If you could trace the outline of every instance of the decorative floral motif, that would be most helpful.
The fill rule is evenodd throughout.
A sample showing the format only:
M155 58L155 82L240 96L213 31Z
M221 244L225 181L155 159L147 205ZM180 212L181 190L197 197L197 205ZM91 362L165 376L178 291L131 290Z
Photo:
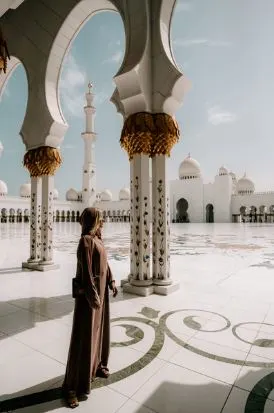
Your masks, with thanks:
M139 185L139 180L138 176L135 176L134 190L135 212L132 217L133 219L135 216L135 222L132 224L135 225L135 240L134 251L135 269L135 273L134 278L138 280L140 279L140 256L139 252L140 248L140 206Z
M144 267L143 276L145 280L149 280L150 260L150 242L149 244L150 239L149 234L150 236L149 225L150 225L149 220L149 214L148 197L145 196L143 200L143 205L144 209L143 214L143 259Z
M29 170L31 177L40 177L44 175L48 175L53 176L56 170L60 166L62 161L60 154L59 149L46 146L41 147L29 150L24 156L24 160L23 163L25 167Z
M161 154L169 156L172 148L179 140L179 129L177 123L173 117L165 113L156 113L140 112L130 115L126 120L122 130L120 142L122 147L127 151L130 160L132 159L134 154L146 154L152 157L157 154Z
M30 261L39 261L41 257L41 194L37 193L38 189L38 185L35 185L35 189L32 187L31 200L30 225L31 238L30 253Z
M158 260L158 265L156 266L157 270L157 276L155 273L153 278L157 278L161 280L165 279L165 273L166 255L165 240L166 236L165 219L165 195L163 185L163 180L160 179L158 182L157 191L157 199L156 214L157 218L156 223L156 235L158 238L158 242L156 248L156 263Z

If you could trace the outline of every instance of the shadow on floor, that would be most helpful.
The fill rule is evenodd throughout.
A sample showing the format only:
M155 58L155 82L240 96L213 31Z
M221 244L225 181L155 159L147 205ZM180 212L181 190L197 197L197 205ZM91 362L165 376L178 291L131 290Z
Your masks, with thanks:
M237 381L237 387L220 382L216 383L216 381L205 385L188 385L165 381L158 387L144 403L144 406L150 408L159 413L210 413L214 412L235 413L263 413L267 399L274 387L274 373L270 373L262 378L262 369L255 372L249 372ZM60 384L64 378L60 376L53 379L30 388L24 389L23 391L7 395L1 397L3 401L0 404L0 412L14 411L19 409L28 408L25 412L45 413L56 409L65 406L62 396L62 392ZM251 392L244 390L244 384L249 383L253 383L253 387ZM134 413L143 413L142 407ZM102 387L103 383L94 387ZM59 386L50 389L55 384ZM92 397L92 393L88 397Z
M8 335L11 336L16 335L18 331L22 332L32 328L40 321L47 321L44 317L53 320L63 317L73 312L74 306L74 300L70 294L65 295L50 297L34 297L17 299L4 302L0 302L0 331L5 332L5 327L6 317L12 317L13 332L9 332ZM117 297L113 298L110 291L110 300L111 304L117 302L131 300L138 298L137 296L127 294L123 294L122 290L119 287L119 293ZM4 315L6 305L10 305L17 308L17 312L9 312ZM20 317L20 313L25 313L24 319L22 325L22 317ZM8 337L4 335L5 336L0 336L0 340ZM43 316L43 320L39 320L39 316ZM12 315L17 314L13 318Z
M33 271L33 270L20 267L13 267L9 268L1 268L0 271L0 275L6 275L10 274L19 273Z

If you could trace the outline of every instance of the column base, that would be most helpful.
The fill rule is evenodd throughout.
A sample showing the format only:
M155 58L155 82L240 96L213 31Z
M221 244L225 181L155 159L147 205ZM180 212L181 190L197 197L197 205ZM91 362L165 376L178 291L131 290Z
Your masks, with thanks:
M39 262L40 261L30 261L32 260L24 262L22 264L22 269L28 269L33 270L35 266L37 266Z
M40 262L35 264L37 265L32 265L32 267L31 268L37 271L46 272L44 271L49 271L57 269L61 268L60 267L58 264L54 264L51 260L51 262Z
M152 284L154 285L140 286L134 285L126 280L122 280L121 285L123 292L130 294L142 296L146 297L152 294L163 295L168 295L179 290L180 288L180 283L178 282L177 281L167 285L158 285Z
M153 285L145 286L135 286L128 282L126 282L122 284L121 285L123 289L123 292L130 294L136 295L143 296L145 297L150 295L153 294L154 290L154 289Z
M154 284L153 286L154 290L154 294L163 295L168 295L180 289L180 283L176 281L175 282L166 284L165 286L164 284L158 285Z

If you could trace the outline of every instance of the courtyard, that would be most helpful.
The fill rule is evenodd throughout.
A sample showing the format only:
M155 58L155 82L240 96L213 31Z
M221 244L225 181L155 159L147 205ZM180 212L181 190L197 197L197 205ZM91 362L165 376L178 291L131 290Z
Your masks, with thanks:
M228 413L268 413L274 410L274 307L273 300L274 278L274 234L272 225L256 224L179 224L171 226L171 267L173 279L180 281L180 291L167 296L138 297L121 293L111 304L112 344L110 363L111 377L106 381L95 380L89 399L81 402L78 411L112 413L177 413L181 412ZM79 231L78 224L57 223L55 227L55 257L61 268L48 272L22 271L20 265L27 255L29 231L27 224L3 224L1 228L0 251L0 378L1 386L0 411L34 412L67 411L61 397L60 387L63 379L71 330L73 303L71 296L71 282L75 269L75 254ZM118 282L127 276L129 265L129 224L105 224L104 237L111 266Z

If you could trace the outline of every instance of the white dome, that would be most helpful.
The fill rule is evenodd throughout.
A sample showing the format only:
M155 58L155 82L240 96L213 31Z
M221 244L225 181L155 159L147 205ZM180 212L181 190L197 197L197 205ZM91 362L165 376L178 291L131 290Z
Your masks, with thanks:
M57 189L55 188L54 187L53 194L53 199L56 200L58 199L59 195L59 193Z
M255 190L255 186L252 180L247 177L246 178L246 173L242 178L238 180L237 185L237 190L238 194L246 194L253 193Z
M20 186L20 197L29 198L30 198L31 194L31 184L29 183L25 183Z
M8 190L7 186L5 182L0 180L0 196L4 196L8 194Z
M78 201L78 193L75 189L71 188L66 192L66 200L69 201Z
M221 176L228 175L229 173L227 168L223 166L221 166L219 170L219 176Z
M129 188L122 188L119 193L119 200L121 201L125 200L129 200L130 198L130 192Z
M179 177L180 179L184 179L197 178L201 176L201 172L199 163L188 155L183 161L180 165L179 170Z
M231 172L229 174L232 178L233 181L237 181L237 178L235 173Z
M3 151L4 148L2 143L0 140L0 158L1 156L1 155Z
M110 190L107 189L102 192L101 193L101 201L112 201L112 194Z

